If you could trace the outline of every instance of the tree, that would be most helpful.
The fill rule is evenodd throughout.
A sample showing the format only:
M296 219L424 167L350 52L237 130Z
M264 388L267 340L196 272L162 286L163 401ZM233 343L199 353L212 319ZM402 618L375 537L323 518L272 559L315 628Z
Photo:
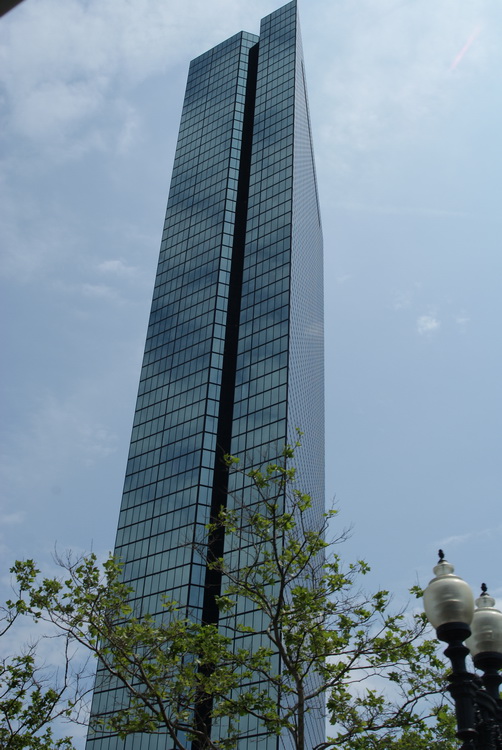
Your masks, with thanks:
M220 569L226 581L226 590L219 602L221 611L232 611L238 599L246 598L264 617L264 631L270 643L270 653L280 654L282 669L275 674L270 664L256 677L274 687L278 704L258 713L258 718L269 730L288 733L296 750L306 748L305 721L319 696L326 695L328 714L333 732L331 738L317 747L374 748L406 747L408 740L434 737L434 726L442 735L442 749L454 740L454 730L441 688L444 664L437 656L436 641L424 638L427 625L424 614L390 613L390 593L381 590L367 597L356 586L356 579L370 571L363 560L344 568L336 547L344 538L344 534L330 543L325 540L336 511L326 512L322 528L311 526L311 497L296 488L296 471L291 465L297 445L285 447L282 463L247 472L256 496L252 506L239 504L221 513L215 525L223 526L226 535L233 537L233 546L248 551L246 564L235 567L222 558L211 564ZM247 629L237 622L234 629ZM415 743L415 747L430 747Z
M35 581L39 573L31 560L16 563L12 569L17 580L33 581L31 588L25 586L22 598L15 603L17 607L37 620L49 622L71 642L78 643L98 659L98 680L119 688L118 700L123 700L110 716L96 722L93 728L97 732L115 732L122 738L136 732L167 731L179 749L184 748L180 733L208 748L232 748L240 736L237 725L238 709L226 704L224 710L215 703L214 715L226 716L225 736L212 741L206 726L197 722L197 706L205 703L209 695L224 705L225 696L237 688L241 680L250 678L253 669L261 668L269 652L263 648L253 652L232 653L230 638L221 634L216 626L197 623L178 609L176 603L166 601L162 621L146 616L140 620L134 617L128 600L131 589L121 582L121 566L111 557L101 567L92 553L74 563L70 557L59 561L66 571L64 581L52 578ZM252 689L245 693L250 710L257 710L258 694Z
M362 560L344 568L336 547L344 535L332 542L326 541L335 512L325 514L321 528L311 526L311 497L297 488L293 460L296 447L286 446L282 462L240 473L247 486L245 504L234 497L206 529L209 537L224 533L228 551L221 557L207 559L207 564L222 577L222 591L216 598L220 613L220 627L195 621L173 601L165 601L163 616L137 618L129 601L130 589L121 582L121 564L111 557L101 569L93 554L73 563L70 558L60 562L66 570L65 580L41 579L32 561L17 563L12 570L23 588L16 606L40 621L49 621L70 641L81 645L98 659L99 681L117 687L118 709L93 723L95 732L117 732L122 738L134 732L167 731L178 749L183 750L193 741L204 750L228 750L251 730L241 727L244 716L263 732L288 735L297 750L307 748L305 727L313 713L327 706L332 736L316 746L318 750L334 746L354 750L417 750L434 748L435 736L442 750L454 750L454 731L441 687L444 664L436 655L436 643L425 637L426 622L421 614L392 613L387 590L364 596L356 581L370 570ZM243 619L237 612L245 600L254 617ZM241 471L235 459L228 458L230 468ZM239 565L233 550L239 550Z
M85 693L81 685L81 671L77 666L68 637L59 640L62 646L63 666L61 670L45 668L43 664L37 662L37 643L33 642L16 655L0 659L0 747L4 750L74 750L70 736L57 739L53 733L53 723L59 718L78 718L78 705ZM31 613L23 596L30 596L34 576L29 574L29 566L25 566L17 578L17 597L0 609L0 635L5 641L7 634L11 634L23 614Z

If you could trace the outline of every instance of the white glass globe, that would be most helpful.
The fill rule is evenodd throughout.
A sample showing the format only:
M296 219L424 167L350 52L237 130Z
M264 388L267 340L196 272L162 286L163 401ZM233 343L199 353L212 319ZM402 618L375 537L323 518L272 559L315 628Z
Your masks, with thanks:
M473 657L480 653L491 652L497 652L502 653L502 612L495 608L495 600L485 592L476 601L476 607L471 626L472 635L466 640L465 644L469 649Z
M445 560L441 560L434 568L435 578L431 580L423 595L425 613L429 621L435 629L448 623L460 622L470 626L474 611L474 598L471 590L467 583L454 574L454 567Z

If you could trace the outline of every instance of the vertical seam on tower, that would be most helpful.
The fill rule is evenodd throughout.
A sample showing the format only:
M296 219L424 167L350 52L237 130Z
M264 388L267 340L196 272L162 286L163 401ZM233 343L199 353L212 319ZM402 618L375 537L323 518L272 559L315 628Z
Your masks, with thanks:
M231 445L237 355L238 345L248 202L257 72L258 43L249 49L248 66L239 170L228 300L218 418L217 437L211 504L211 521L216 521L221 509L227 505L229 471L224 459L230 451ZM202 623L207 624L217 624L219 620L219 610L215 598L221 593L222 573L206 565L202 614ZM222 557L224 550L224 529L218 526L209 533L207 548L207 564ZM211 735L211 722L212 698L206 695L198 705L196 713L196 722L204 733ZM201 750L203 743L194 739L191 750Z
M211 520L217 520L221 508L227 505L229 471L224 459L231 449L232 427L242 289L251 160L251 155L256 91L258 43L249 49L249 58L242 134L242 138L232 252L228 301L219 406L216 449L211 508ZM202 620L205 623L218 623L219 613L215 598L221 591L221 573L206 567ZM222 558L224 547L224 530L217 531L208 540L208 560Z

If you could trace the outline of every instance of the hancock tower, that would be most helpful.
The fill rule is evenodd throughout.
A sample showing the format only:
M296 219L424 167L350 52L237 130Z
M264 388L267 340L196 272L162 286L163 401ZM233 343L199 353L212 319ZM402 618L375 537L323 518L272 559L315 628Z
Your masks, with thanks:
M208 591L208 570L195 559L189 541L199 538L212 513L233 488L220 457L226 452L241 457L247 466L275 460L298 426L304 431L299 469L303 485L320 505L314 512L323 513L324 485L323 318L322 236L296 0L261 20L260 36L241 32L192 61L188 77L149 322L115 548L141 612L156 615L164 593L205 621L218 617ZM122 742L116 736L89 735L86 750L168 750L172 745L166 735L135 735ZM97 679L92 714L112 712L121 695L105 680ZM260 735L242 742L240 747L272 750L280 740ZM323 718L319 716L310 722L311 746L324 739Z

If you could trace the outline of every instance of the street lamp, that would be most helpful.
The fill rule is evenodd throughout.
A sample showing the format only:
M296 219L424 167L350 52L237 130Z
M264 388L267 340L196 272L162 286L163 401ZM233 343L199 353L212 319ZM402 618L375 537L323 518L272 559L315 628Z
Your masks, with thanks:
M499 692L499 686L502 682L499 671L502 667L502 612L494 608L495 601L487 592L486 585L482 584L482 594L475 602L470 588L467 583L454 574L454 567L444 559L444 553L440 550L438 563L434 568L435 577L424 592L424 607L427 618L436 630L438 639L449 644L444 653L451 660L452 668L448 689L454 701L457 721L457 736L464 741L461 750L502 750L502 703ZM475 667L483 672L482 677L467 671L465 660L469 652L472 656Z

